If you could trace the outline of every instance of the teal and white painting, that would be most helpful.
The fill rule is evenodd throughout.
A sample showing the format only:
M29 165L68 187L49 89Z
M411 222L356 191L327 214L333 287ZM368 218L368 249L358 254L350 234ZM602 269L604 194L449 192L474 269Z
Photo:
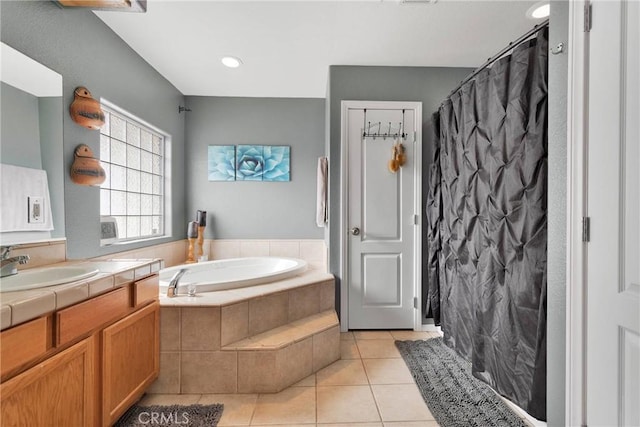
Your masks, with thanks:
M290 181L290 146L236 145L209 145L208 150L208 181L254 181L275 182Z
M290 181L290 146L264 146L264 164L263 181Z
M208 181L236 181L236 153L235 146L231 145L208 145Z
M263 181L264 165L264 147L261 145L237 145L236 170L236 181Z
M290 146L285 146L240 145L236 147L236 181L290 181Z

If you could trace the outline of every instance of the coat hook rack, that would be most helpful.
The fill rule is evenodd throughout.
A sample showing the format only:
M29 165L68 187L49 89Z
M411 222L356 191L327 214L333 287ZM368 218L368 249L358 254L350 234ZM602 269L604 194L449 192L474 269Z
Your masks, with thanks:
M178 110L179 114L183 112L191 112L192 110L186 107L180 106L179 105Z
M402 121L398 123L398 128L392 127L392 122L388 122L386 132L383 132L383 128L384 124L380 121L372 125L371 121L367 121L367 110L364 108L363 131L362 137L365 138L369 137L373 139L380 138L384 140L387 138L399 138L406 139L406 133L404 133L404 110L402 110L403 116ZM372 133L372 126L374 127L374 131Z

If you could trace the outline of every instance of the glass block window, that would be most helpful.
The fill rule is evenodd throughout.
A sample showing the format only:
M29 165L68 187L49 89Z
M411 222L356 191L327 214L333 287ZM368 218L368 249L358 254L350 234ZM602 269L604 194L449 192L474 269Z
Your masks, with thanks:
M165 234L164 218L165 194L164 190L165 182L164 168L165 160L165 135L129 114L102 101L102 108L105 114L105 123L100 130L100 157L102 166L105 170L107 178L101 186L100 209L101 215L115 217L118 227L119 241L134 240L161 236Z

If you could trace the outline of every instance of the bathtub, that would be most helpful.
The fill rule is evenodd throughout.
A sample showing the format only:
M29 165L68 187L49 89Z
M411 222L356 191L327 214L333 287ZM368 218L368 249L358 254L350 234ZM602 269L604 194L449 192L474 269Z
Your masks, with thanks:
M186 294L188 284L196 282L196 292L201 293L245 287L272 282L294 276L306 271L308 265L305 261L291 258L269 257L250 257L219 260L190 264L184 264L160 270L160 293L166 294L169 283L174 274L181 269L186 268L188 272L181 277L178 288L178 294Z

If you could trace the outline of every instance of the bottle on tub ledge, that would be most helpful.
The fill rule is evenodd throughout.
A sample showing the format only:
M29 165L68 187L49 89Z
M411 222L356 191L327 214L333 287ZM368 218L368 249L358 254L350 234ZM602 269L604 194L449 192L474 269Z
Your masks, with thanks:
M204 262L208 260L208 256L204 254L203 246L205 229L206 225L206 221L207 211L197 210L196 217L196 221L198 224L198 230L197 228L198 233L197 237L198 251L196 257L198 262Z
M194 250L195 242L198 237L198 222L192 221L188 223L187 233L187 237L189 244L188 249L188 253L186 262L187 264L196 262L194 255Z

